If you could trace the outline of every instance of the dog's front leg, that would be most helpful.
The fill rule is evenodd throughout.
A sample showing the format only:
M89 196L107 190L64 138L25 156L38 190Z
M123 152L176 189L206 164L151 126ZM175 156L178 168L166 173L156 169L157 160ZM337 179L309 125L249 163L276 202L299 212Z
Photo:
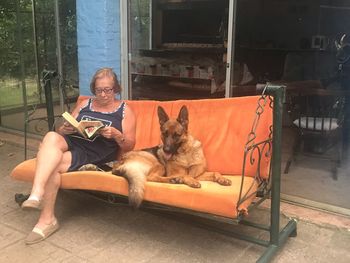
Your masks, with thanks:
M189 174L197 179L197 180L202 181L211 181L216 182L221 185L228 186L232 184L231 180L224 177L219 173L217 172L206 172L206 166L202 164L198 164L200 165L195 165L191 166L190 171L189 169Z
M155 165L155 166L151 168L147 176L147 181L164 183L181 184L185 184L185 181L187 182L186 184L190 184L189 180L185 180L184 177L183 175L178 175L166 176L166 171L163 165L158 164L160 165ZM192 187L196 187L194 183L192 181Z
M170 177L165 176L166 172L164 166L159 164L160 165L154 165L156 166L152 167L147 176L147 181L155 182L168 183L180 183L179 180L179 176L168 176Z
M182 183L194 188L200 188L201 186L200 182L198 180L198 176L199 176L204 173L204 172L206 168L204 164L200 164L196 165L192 165L188 170L189 171L183 171L187 174L179 177L178 181L182 180L181 184Z
M177 184L185 184L183 176L177 176L179 175L171 176L160 176L156 174L153 174L148 177L147 176L147 181L154 182L166 183Z
M201 186L201 184L195 179L187 175L174 175L165 177L164 178L163 180L166 180L167 183L178 184L184 184L189 186L193 188L200 188Z
M204 172L204 173L200 175L200 176L196 178L201 181L211 181L216 182L221 185L228 186L229 186L232 184L231 180L224 177L219 173L217 172Z
M184 184L185 184L193 188L200 188L201 186L200 182L194 178L190 176L183 176L182 179Z
M188 173L189 171L186 167L172 164L173 163L168 163L166 167L166 172L167 178L169 178L171 183L178 184L185 184L193 188L200 188L201 186L200 182Z

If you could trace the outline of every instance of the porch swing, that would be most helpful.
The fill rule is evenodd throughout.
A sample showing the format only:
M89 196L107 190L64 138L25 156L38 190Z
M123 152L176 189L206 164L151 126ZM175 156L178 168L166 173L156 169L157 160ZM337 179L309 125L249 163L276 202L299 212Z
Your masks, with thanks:
M212 182L201 182L202 187L198 189L191 188L185 185L146 182L144 201L141 207L166 214L182 218L186 215L202 219L198 224L207 229L211 229L223 234L235 237L267 247L263 254L257 262L268 262L289 236L296 236L296 222L291 218L280 232L280 184L281 162L281 133L282 101L284 93L284 87L267 85L261 96L215 99L167 101L126 101L135 113L137 125L135 149L141 149L160 144L160 134L156 108L160 105L168 112L170 116L175 116L183 105L187 106L190 118L189 129L191 134L202 142L203 148L208 164L208 171L216 171L230 178L232 186L222 186ZM109 172L93 171L76 171L61 174L61 188L92 191L109 202L114 204L125 203L128 192L128 185L125 178L113 175ZM249 222L249 212L271 197L270 224L265 225L260 222ZM11 175L14 179L31 182L35 174L35 158L23 162L13 169ZM230 229L232 224L244 225L269 232L269 238L265 239L234 232ZM227 229L209 224L214 221L222 223Z

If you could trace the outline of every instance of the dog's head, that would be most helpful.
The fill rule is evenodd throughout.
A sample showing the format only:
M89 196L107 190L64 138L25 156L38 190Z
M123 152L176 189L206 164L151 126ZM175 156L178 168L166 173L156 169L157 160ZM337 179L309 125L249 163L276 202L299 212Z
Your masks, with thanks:
M168 160L175 154L176 154L178 150L181 146L187 139L188 121L188 111L186 106L182 106L178 115L177 119L170 119L164 109L160 105L158 108L158 115L160 124L161 138L163 143L163 147L164 157Z

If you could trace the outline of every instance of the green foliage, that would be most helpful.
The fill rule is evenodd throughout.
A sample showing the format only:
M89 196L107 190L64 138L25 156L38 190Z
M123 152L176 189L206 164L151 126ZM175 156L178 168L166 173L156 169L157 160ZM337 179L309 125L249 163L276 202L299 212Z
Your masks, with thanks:
M35 53L32 6L32 1L28 0L15 0L11 1L0 1L0 78L12 77L17 78L21 78L20 63L20 42L23 47L22 60L24 64L25 72L25 77L35 78L37 72L35 60ZM55 21L54 10L54 0L35 0L36 14L35 18L36 28L36 39L38 55L38 68L39 74L45 68L52 70L57 70L56 43ZM77 65L76 25L75 5L75 1L69 0L60 0L59 3L61 42L63 61L63 79L76 79Z
M0 58L0 74L2 75L6 74L11 75L16 75L16 72L18 72L19 61L18 57L19 55L17 41L17 26L16 5L16 1L2 1L0 4Z

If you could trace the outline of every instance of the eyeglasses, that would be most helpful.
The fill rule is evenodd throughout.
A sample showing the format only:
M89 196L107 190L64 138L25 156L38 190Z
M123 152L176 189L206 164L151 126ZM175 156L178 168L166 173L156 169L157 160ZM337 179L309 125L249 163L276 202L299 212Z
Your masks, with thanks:
M105 94L110 94L112 93L114 89L112 88L105 88L101 89L95 89L95 93L98 94L102 94L103 91Z

